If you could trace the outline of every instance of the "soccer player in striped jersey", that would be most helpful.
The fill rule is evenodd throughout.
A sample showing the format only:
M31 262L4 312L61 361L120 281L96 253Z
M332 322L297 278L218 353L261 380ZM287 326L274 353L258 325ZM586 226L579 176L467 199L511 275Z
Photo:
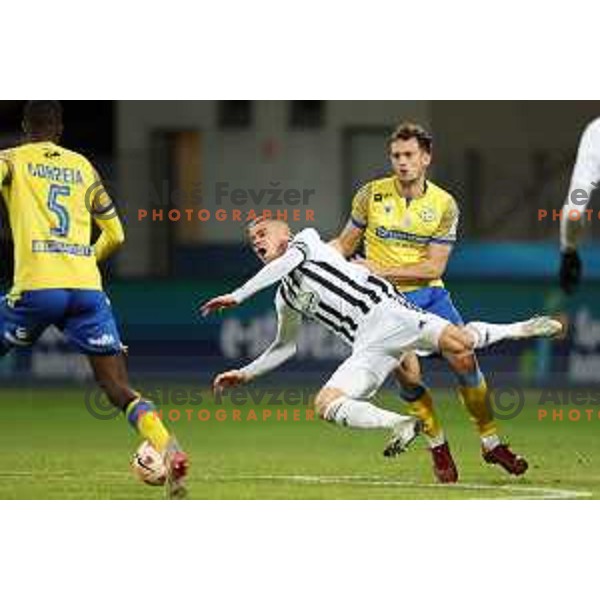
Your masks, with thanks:
M61 104L54 101L32 101L25 105L23 126L26 138L23 144L0 153L0 186L7 208L14 244L15 273L13 287L6 296L0 297L0 357L16 346L27 347L33 344L48 326L55 325L78 350L87 356L96 380L113 404L124 412L130 424L163 455L168 473L167 490L170 497L182 497L185 493L184 480L187 469L187 457L164 426L151 402L143 398L130 387L120 338L108 297L103 291L98 263L108 258L124 241L123 229L115 209L95 170L85 157L59 145L63 125ZM91 245L92 220L99 226L101 233L95 244Z
M600 117L590 122L582 134L572 175L568 194L561 213L560 234L561 263L559 277L561 287L568 294L572 294L578 287L582 273L582 266L578 251L579 240L585 221L585 214L589 216L591 212L587 207L593 193L600 185Z
M474 322L461 329L439 316L414 306L387 281L373 274L365 267L347 262L333 246L322 241L315 229L305 229L292 238L288 225L284 221L261 220L249 226L249 237L255 252L265 264L257 274L234 292L209 300L200 308L204 316L218 310L237 306L261 290L279 282L275 302L278 320L277 337L265 352L245 367L218 374L212 383L215 391L245 383L279 366L296 354L296 342L303 317L315 320L346 342L352 349L351 354L334 373L315 398L315 406L320 418L342 425L359 428L383 428L391 431L391 437L384 451L385 456L394 456L405 450L418 434L421 424L420 419L380 408L369 402L398 363L404 353L411 350L440 351L457 358L472 351L474 347L483 347L502 340L554 335L561 330L561 324L545 317L504 325Z

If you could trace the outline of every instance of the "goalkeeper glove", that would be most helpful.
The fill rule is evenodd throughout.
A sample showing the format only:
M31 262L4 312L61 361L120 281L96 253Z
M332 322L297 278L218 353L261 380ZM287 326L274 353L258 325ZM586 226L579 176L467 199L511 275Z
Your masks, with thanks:
M566 250L562 252L560 272L559 276L561 289L562 288L566 294L572 294L578 286L582 275L582 265L577 250Z

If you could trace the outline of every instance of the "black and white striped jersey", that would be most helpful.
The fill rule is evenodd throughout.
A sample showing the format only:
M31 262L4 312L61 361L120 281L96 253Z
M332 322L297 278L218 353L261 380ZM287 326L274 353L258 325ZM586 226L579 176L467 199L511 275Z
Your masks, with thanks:
M354 343L358 328L373 307L384 301L392 301L400 303L411 309L423 313L422 309L413 305L387 281L374 275L365 267L348 262L337 250L322 241L317 231L311 228L302 231L295 236L291 242L289 248L300 250L304 259L282 279L277 293L287 306L320 323L350 344Z

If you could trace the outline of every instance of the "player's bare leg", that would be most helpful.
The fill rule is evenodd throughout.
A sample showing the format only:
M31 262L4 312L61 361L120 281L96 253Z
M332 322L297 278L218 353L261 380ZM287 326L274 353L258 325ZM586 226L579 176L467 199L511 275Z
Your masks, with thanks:
M181 498L186 495L185 480L188 469L188 457L181 449L174 435L168 432L157 413L153 404L136 393L129 384L124 354L115 355L105 356L88 355L88 359L93 370L96 381L113 404L123 410L130 424L162 455L167 471L166 491L169 498Z
M390 430L392 435L384 450L384 456L391 457L404 452L410 445L421 431L421 422L415 417L403 415L377 407L367 400L358 400L348 397L343 390L324 386L315 398L315 408L320 418L344 426L365 429L381 428Z
M423 425L423 434L429 446L433 463L433 471L436 478L440 483L455 483L458 479L458 472L442 427L433 408L433 401L430 392L423 382L419 360L415 353L410 352L403 356L398 366L394 371L394 376L400 387L400 395L408 404L410 413L421 421Z
M471 330L454 326L449 326L440 339L440 346L446 359L458 378L459 384L458 392L462 400L478 430L481 439L483 459L487 462L493 464L498 464L511 474L516 475L523 475L528 470L528 463L523 457L514 453L506 443L501 443L491 409L488 400L488 391L485 379L478 366L476 358L472 348L477 342ZM481 324L487 327L489 324Z

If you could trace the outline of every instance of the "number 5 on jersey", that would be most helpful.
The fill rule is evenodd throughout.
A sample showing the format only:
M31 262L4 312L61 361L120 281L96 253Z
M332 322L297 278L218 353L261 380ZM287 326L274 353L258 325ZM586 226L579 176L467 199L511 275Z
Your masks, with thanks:
M49 189L47 207L58 217L58 226L50 228L50 233L55 236L66 237L68 234L70 222L68 211L63 205L59 203L59 197L66 197L70 196L71 191L69 187L52 184Z

